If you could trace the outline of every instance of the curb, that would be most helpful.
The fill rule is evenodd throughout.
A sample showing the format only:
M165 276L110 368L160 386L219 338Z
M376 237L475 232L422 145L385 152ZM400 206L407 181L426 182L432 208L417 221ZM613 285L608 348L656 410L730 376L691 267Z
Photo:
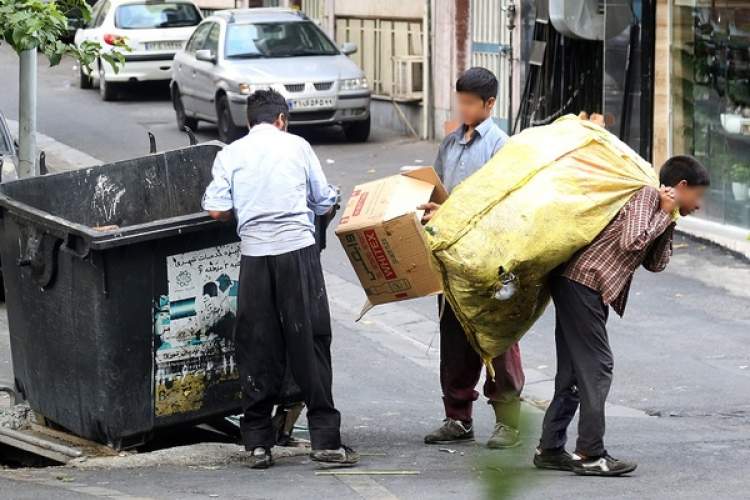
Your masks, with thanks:
M724 250L733 256L747 263L750 263L750 230L718 223L707 220L690 217L679 220L675 229L678 233L701 243Z
M37 147L39 152L44 151L46 156L46 160L50 172L54 173L75 170L86 167L102 164L103 162L98 159L68 145L62 143L51 137L41 133L37 132ZM18 121L7 119L7 122L13 136L17 138L18 134Z

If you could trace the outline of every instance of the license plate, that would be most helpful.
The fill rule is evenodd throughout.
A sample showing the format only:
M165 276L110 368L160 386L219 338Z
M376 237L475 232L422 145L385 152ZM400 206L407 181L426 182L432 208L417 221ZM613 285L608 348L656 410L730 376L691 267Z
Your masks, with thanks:
M154 50L178 50L182 48L183 42L181 41L157 41L153 42L145 42L144 44L145 50L149 51Z
M291 111L306 110L328 108L334 107L336 103L336 97L312 97L310 98L306 98L292 99L289 102Z

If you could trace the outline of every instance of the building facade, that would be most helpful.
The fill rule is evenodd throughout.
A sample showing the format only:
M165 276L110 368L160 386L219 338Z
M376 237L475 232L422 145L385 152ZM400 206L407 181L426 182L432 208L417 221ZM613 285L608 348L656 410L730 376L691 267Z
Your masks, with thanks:
M700 159L710 169L712 184L702 216L711 221L750 230L750 2L727 0L663 0L659 6L659 38L657 45L661 43L666 75L657 82L662 86L656 89L663 103L655 114L655 121L663 126L666 133L659 137L662 145L655 163L672 154L690 154Z

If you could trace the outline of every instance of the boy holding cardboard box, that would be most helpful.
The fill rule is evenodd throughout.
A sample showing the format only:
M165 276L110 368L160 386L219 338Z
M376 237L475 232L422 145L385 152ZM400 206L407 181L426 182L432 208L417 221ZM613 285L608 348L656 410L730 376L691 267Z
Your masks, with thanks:
M505 143L508 137L494 122L492 115L498 89L498 81L488 69L476 67L465 71L456 83L458 106L463 124L444 139L435 163L435 169L449 192L484 165ZM469 343L461 326L449 304L445 301L440 321L440 377L446 417L442 426L424 438L426 444L440 444L473 440L472 407L479 395L475 388L483 368L482 360ZM520 396L524 382L519 346L515 343L507 352L493 360L495 379L487 378L484 385L484 393L495 412L497 425L487 445L491 448L507 448L519 445ZM427 223L439 205L434 202L418 207L426 211L423 221Z

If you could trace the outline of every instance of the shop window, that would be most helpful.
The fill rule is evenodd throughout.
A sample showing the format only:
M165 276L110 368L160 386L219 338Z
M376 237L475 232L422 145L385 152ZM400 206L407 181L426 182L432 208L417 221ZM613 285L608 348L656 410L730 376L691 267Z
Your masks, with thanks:
M671 51L671 91L672 119L671 124L672 154L693 154L710 169L712 185L706 201L704 216L717 221L742 227L750 227L750 1L730 1L672 0Z

